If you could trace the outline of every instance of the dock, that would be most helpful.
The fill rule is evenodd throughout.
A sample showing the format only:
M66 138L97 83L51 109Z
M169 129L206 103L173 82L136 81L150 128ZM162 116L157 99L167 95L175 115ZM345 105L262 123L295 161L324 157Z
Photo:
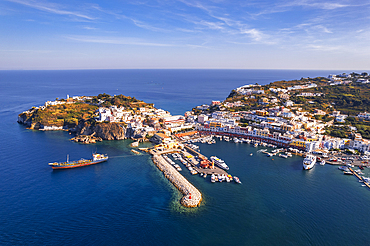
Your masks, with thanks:
M362 179L362 177L357 174L359 173L357 173L351 168L348 169L354 174L352 175L356 176L361 182L362 180L364 184L369 188L370 188L370 184L369 183L364 181L364 179Z
M216 166L213 167L215 168L201 168L200 166L192 164L193 168L199 173L203 173L209 175L213 174L217 175L218 174L222 175L223 174L227 175L228 173L224 170ZM200 159L208 159L207 157L185 145L185 149L190 153L195 156L196 156Z

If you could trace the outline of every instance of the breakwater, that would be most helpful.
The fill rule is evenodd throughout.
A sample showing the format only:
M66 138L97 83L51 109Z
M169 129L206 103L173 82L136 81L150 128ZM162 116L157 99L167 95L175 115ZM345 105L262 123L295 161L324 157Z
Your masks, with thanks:
M180 201L183 206L188 207L195 207L199 206L202 199L202 196L198 189L197 189L185 178L171 165L158 153L151 152L153 157L153 161L157 167L161 170L166 178L184 195Z

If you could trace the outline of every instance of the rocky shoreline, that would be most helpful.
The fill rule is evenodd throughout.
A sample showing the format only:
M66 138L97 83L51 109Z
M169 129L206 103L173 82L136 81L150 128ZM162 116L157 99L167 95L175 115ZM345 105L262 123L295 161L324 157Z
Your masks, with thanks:
M72 141L79 142L87 144L99 142L103 140L113 140L136 139L145 139L148 133L144 130L140 129L135 129L126 127L123 123L100 123L91 125L85 122L80 124L73 128L60 127L54 126L44 126L39 123L33 123L25 122L21 120L18 120L18 123L28 126L28 129L44 131L67 131L77 136L71 139Z
M103 139L99 137L95 137L93 133L92 135L79 135L75 137L70 139L71 141L78 142L86 144L89 144L103 141Z

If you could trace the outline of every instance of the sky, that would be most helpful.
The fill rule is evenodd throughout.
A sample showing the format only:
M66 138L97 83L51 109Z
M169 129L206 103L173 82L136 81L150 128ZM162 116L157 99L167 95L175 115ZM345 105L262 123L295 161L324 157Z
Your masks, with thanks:
M63 0L0 0L0 70L27 69L35 70L62 69L190 69L285 69L360 70L370 69L370 0L343 0L337 1L321 0L256 0L242 1L206 0L202 1L192 0L141 0L79 1Z

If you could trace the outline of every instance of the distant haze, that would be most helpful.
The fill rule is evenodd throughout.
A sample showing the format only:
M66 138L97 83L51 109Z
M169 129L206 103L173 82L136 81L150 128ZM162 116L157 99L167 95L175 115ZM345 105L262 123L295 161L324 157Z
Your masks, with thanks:
M238 69L291 69L366 70L370 69L370 2L366 0L352 1L285 0L277 1L267 0L235 1L210 0L120 1L0 0L0 69L121 69L144 68L205 68Z

